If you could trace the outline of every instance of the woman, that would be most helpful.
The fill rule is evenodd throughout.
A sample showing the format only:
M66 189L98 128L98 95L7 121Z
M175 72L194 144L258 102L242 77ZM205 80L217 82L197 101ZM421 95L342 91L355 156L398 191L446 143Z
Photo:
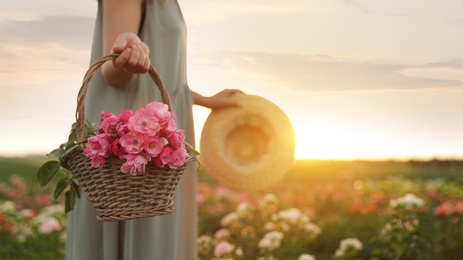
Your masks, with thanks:
M118 113L124 109L136 109L154 100L161 101L160 94L150 77L146 74L151 62L160 75L171 97L171 108L175 115L178 128L184 129L187 142L194 145L194 137L192 113L192 104L216 109L239 105L230 98L238 90L224 90L213 96L205 97L188 89L186 74L186 28L180 8L176 0L99 0L92 50L91 62L104 55L111 53L120 53L119 57L112 62L106 62L101 69L101 74L97 73L93 78L88 90L85 105L86 119L98 123L101 110ZM161 216L117 222L96 222L96 214L85 194L77 201L74 210L68 215L68 229L66 247L66 259L73 260L101 260L144 260L171 260L196 259L196 180L195 165L190 164L183 176L175 195L174 204L174 213Z

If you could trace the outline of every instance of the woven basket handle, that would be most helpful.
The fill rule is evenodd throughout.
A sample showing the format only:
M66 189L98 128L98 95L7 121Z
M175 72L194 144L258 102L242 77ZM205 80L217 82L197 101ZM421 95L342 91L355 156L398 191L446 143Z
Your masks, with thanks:
M95 61L89 68L85 75L81 88L78 93L76 115L76 120L77 142L80 144L86 142L87 134L85 124L85 111L84 107L85 99L88 87L91 79L100 66L101 66L107 61L116 59L120 54L113 53L102 57ZM168 93L159 75L155 69L151 65L148 72L149 74L160 91L161 92L162 102L168 105L170 112L170 98Z

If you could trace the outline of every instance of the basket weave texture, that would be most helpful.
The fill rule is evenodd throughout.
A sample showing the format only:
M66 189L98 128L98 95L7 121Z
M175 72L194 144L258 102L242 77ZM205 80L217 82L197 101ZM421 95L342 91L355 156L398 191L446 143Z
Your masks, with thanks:
M146 165L145 173L133 176L121 172L120 168L124 161L116 157L107 158L105 165L101 168L92 167L91 160L83 154L87 137L85 126L84 107L85 97L91 77L104 62L115 59L118 54L110 54L99 59L91 66L84 77L83 84L78 94L76 114L77 139L78 145L66 152L61 159L61 166L69 170L78 181L83 190L87 193L89 199L97 213L97 221L119 221L167 214L173 212L174 208L173 196L183 173L188 163L194 160L190 152L184 165L173 170L167 166L161 168L151 164ZM160 77L153 67L150 67L149 74L161 92L163 102L170 107L170 99L166 89L162 82Z

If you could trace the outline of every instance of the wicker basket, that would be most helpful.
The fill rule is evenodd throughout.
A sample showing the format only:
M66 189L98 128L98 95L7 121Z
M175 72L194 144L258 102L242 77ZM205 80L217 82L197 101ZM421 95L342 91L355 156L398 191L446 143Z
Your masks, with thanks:
M61 165L72 173L88 196L97 213L97 221L116 221L161 215L173 212L174 206L173 197L177 186L188 163L193 160L193 156L189 153L185 165L176 169L171 169L167 166L162 168L157 167L153 164L146 165L145 173L134 176L122 173L120 168L124 161L116 157L108 158L103 168L95 168L91 166L90 159L83 155L87 136L85 126L85 119L84 102L90 80L97 69L106 61L115 59L119 54L110 54L99 59L91 66L84 77L83 84L78 94L76 114L77 139L78 145L66 152L61 159ZM170 98L159 76L152 66L148 72L161 92L163 102L170 107Z

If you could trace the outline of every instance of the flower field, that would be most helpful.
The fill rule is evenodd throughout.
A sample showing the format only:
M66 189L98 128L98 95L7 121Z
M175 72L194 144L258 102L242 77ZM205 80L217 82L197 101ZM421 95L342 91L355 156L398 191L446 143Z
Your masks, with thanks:
M197 201L199 210L198 239L199 259L407 259L463 259L463 163L459 161L395 162L364 162L308 161L297 163L284 179L265 190L240 192L231 190L215 184L205 173L198 173L199 183ZM65 218L62 201L53 202L51 189L42 189L35 182L35 172L32 178L27 174L4 173L0 165L3 181L0 185L0 259L62 259L65 239Z

